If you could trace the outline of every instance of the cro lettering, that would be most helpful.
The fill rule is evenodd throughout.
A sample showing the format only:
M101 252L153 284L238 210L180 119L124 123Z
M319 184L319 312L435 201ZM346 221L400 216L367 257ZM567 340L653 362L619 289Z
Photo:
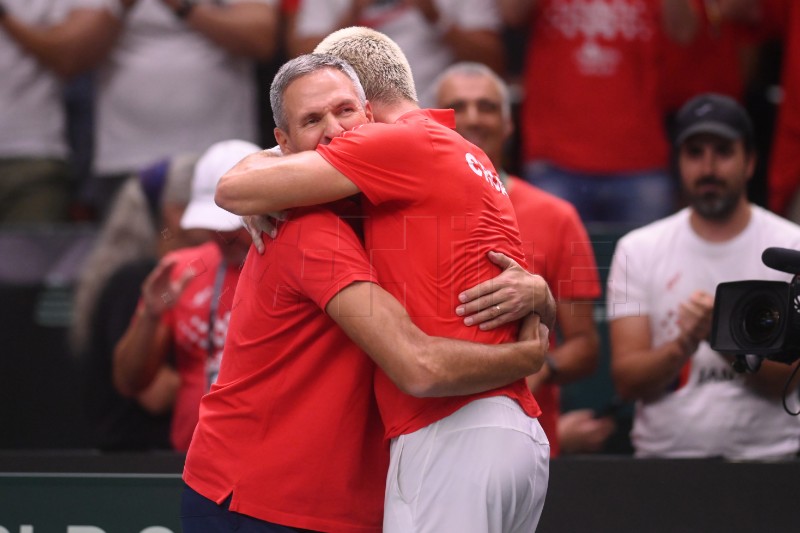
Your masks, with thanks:
M507 196L507 193L502 182L497 173L490 169L485 168L479 160L472 153L466 153L465 156L466 161L471 170L479 177L483 177L486 181L491 186L497 191Z

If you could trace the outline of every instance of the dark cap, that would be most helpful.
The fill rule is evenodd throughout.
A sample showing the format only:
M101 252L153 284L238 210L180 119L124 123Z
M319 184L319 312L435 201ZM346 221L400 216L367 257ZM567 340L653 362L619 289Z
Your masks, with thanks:
M711 93L706 93L693 98L683 105L676 116L675 127L675 145L679 146L691 136L704 133L717 135L730 140L743 140L747 146L752 146L753 136L753 129L749 116L743 107L733 99L723 95Z

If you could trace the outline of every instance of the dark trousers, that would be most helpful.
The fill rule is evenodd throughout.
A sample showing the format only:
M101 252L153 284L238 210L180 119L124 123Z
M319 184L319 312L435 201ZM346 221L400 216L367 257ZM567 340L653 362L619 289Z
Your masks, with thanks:
M309 530L293 528L271 523L229 510L230 497L220 505L196 492L189 485L184 485L181 503L181 523L183 533L304 533L309 532Z

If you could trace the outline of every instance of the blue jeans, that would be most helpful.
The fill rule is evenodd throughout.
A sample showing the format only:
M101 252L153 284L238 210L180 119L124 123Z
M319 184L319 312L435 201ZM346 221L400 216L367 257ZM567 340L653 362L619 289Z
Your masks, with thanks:
M638 227L671 214L677 209L677 183L667 171L658 169L629 173L607 174L586 174L568 170L543 161L536 161L525 164L525 179L540 188L572 203L585 224L605 223L633 227Z
M226 501L219 505L201 495L188 486L184 484L181 503L181 524L183 533L295 533L308 532L309 530L292 528L264 521L229 510L230 496Z

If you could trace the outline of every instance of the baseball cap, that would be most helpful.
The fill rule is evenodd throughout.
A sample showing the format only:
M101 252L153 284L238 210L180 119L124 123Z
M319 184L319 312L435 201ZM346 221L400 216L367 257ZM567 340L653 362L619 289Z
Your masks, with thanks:
M707 93L694 97L685 103L676 116L675 129L675 145L679 146L691 136L702 133L714 134L730 140L743 140L747 145L752 145L753 135L753 128L748 114L740 104L730 97L713 93Z
M198 160L195 166L192 184L191 199L181 219L181 228L186 229L205 229L219 231L234 231L243 227L239 216L223 209L216 205L214 198L217 184L221 176L246 156L261 150L259 146L247 141L233 139L216 143L207 149Z

